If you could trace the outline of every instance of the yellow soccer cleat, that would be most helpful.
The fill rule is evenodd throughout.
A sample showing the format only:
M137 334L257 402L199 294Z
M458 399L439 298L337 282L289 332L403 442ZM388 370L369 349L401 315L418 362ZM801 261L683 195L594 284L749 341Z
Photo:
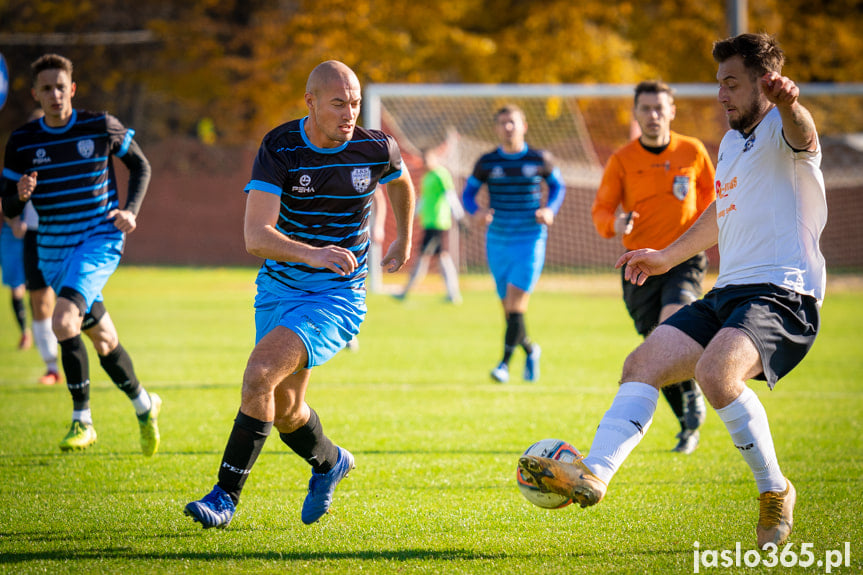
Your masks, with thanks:
M518 466L528 481L534 482L541 491L556 493L570 498L579 504L582 508L593 505L601 501L607 491L607 485L601 480L583 463L582 458L571 462L565 462L547 458L528 455L520 457Z
M69 431L59 445L61 451L78 451L87 449L97 441L97 435L92 424L86 424L77 420L73 420Z
M785 543L792 530L793 524L793 511L796 501L796 491L793 485L786 479L787 486L785 492L765 492L759 496L760 505L759 520L756 528L757 542L759 548L764 549L767 544L772 543L779 547Z
M141 448L143 455L150 457L157 452L160 442L160 435L158 425L158 416L160 412L162 403L161 399L157 394L150 393L151 407L146 415L139 417L140 435Z

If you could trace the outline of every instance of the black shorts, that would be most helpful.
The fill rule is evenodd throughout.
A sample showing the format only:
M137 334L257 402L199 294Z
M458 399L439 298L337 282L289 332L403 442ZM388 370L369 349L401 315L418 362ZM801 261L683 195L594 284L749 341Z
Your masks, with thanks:
M702 285L707 267L707 256L701 253L676 266L664 274L656 276L649 276L643 285L637 286L623 278L627 266L621 268L624 302L639 334L645 337L658 325L661 310L664 306L673 304L686 305L700 298L703 292Z
M421 248L421 255L439 255L442 250L442 242L444 230L426 228L423 232L423 236Z
M28 291L35 291L47 288L48 286L38 264L37 231L33 230L28 230L25 234L23 242L24 258L25 286Z
M792 370L805 356L814 343L820 324L820 311L816 299L772 284L753 284L714 288L703 298L683 308L666 320L663 324L675 327L691 337L705 348L720 329L727 327L737 328L746 333L755 345L761 357L763 372L755 378L766 381L772 390L778 380Z

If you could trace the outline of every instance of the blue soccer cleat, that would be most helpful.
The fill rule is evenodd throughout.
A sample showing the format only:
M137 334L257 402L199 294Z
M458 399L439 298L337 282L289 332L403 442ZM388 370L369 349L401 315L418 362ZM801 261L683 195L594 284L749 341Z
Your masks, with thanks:
M491 371L491 377L495 382L503 384L509 382L509 371L508 366L505 362L501 362L498 366Z
M538 344L534 344L531 353L527 355L523 376L524 381L530 382L534 382L538 381L540 374L540 364L539 364L541 353L541 349Z
M315 522L328 512L331 505L334 491L339 482L355 467L354 458L351 453L342 448L338 447L339 456L336 464L330 471L324 474L313 472L308 487L308 492L303 505L301 516L302 522L307 525Z
M184 509L184 514L191 517L196 522L201 523L204 529L215 527L220 528L224 528L228 526L235 512L236 507L232 499L223 489L216 485L210 493L200 500L192 502L186 505Z

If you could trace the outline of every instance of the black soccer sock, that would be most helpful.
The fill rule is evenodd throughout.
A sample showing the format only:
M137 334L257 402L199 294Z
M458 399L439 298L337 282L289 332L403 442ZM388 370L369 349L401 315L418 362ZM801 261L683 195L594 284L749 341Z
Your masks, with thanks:
M683 383L676 383L662 387L663 394L681 425L681 430L685 429L685 413L684 408Z
M12 301L12 305L16 320L19 326L22 333L24 333L26 329L26 309L24 303L24 299L15 298L13 294Z
M296 453L310 464L316 473L327 473L338 462L338 448L325 436L318 416L314 410L310 408L310 417L307 423L291 433L280 433L281 440Z
M71 338L58 342L61 350L61 359L67 383L67 387L72 396L74 409L78 411L89 408L89 361L86 348L80 334Z
M514 312L506 315L506 328L504 342L504 349L503 362L508 364L514 351L525 339L526 333L523 314Z
M117 387L126 394L129 399L133 400L141 393L142 388L135 374L131 358L128 353L119 342L116 348L104 356L100 356L100 363L102 367Z
M224 452L218 475L218 484L231 498L235 505L238 503L243 486L271 431L274 422L259 421L238 411L233 428Z

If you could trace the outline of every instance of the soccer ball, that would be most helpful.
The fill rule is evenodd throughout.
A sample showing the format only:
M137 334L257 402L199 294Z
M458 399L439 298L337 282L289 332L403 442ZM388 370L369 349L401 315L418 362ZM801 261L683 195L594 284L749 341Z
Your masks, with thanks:
M550 509L556 509L564 507L572 503L572 499L555 493L543 492L537 487L529 482L520 469L516 468L517 485L522 495L530 502L540 507ZM557 439L545 439L531 445L523 454L553 459L565 462L571 462L581 458L580 453L571 445L565 441Z

